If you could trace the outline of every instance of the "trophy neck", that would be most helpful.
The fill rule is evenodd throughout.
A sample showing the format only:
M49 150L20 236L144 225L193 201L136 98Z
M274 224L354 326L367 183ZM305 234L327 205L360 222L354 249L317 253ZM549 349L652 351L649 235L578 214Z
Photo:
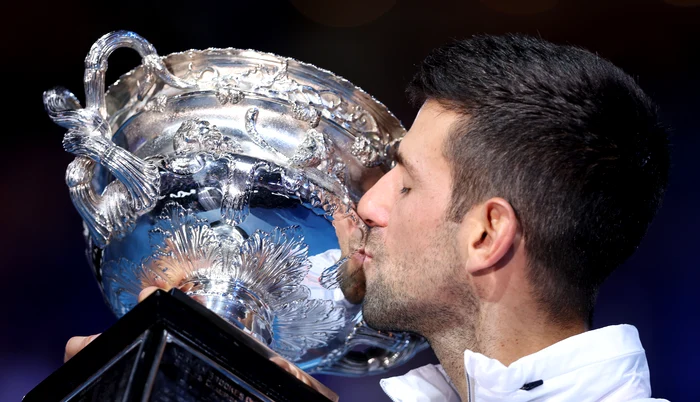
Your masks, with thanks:
M247 333L266 345L271 345L273 333L271 322L271 309L258 295L247 288L237 279L197 279L185 283L179 288L183 289L192 288L186 293L202 304L233 325Z

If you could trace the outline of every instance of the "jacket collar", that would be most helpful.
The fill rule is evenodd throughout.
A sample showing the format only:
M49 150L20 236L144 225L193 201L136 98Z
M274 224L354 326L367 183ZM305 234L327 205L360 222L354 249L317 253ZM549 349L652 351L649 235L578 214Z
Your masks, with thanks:
M464 352L465 369L471 402L480 401L503 401L555 400L599 401L612 396L614 401L648 397L651 393L647 361L636 328L630 325L617 325L590 331L570 337L528 356L523 357L506 367L498 361L468 350ZM404 376L382 380L381 384L386 393L396 402L423 401L459 401L441 367L430 365L410 372Z

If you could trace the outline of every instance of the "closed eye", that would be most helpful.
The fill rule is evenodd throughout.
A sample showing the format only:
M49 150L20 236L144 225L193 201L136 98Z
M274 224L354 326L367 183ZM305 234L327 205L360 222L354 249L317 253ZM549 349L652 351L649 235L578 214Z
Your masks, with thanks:
M405 194L409 192L410 190L410 188L404 187L402 187L400 191L401 194Z

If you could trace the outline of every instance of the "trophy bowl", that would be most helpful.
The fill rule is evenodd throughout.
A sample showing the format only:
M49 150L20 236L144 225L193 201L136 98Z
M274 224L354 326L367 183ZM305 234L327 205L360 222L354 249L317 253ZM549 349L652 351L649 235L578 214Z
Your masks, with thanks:
M361 310L365 287L361 269L352 258L367 231L353 209L360 196L392 166L392 153L405 130L385 106L349 82L325 70L292 59L252 50L228 49L192 50L160 57L151 44L134 32L118 31L103 36L92 47L85 61L85 108L67 89L55 88L44 93L44 106L54 122L68 129L63 140L64 149L77 157L67 168L66 179L72 201L83 220L90 265L111 309L119 318L136 306L139 293L146 287L176 288L307 372L354 376L376 374L404 363L428 345L415 334L374 331L364 323ZM142 56L142 63L104 91L108 55L121 47L133 48Z

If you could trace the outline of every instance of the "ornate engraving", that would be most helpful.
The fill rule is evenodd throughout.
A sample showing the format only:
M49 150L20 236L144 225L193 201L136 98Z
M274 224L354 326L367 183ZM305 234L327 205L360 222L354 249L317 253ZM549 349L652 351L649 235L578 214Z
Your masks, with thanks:
M235 75L222 75L216 67L208 66L199 71L193 70L191 66L186 77L194 80L200 89L213 88L217 91L217 97L227 95L218 95L222 88L226 88L230 91L250 92L287 101L293 105L293 116L299 120L308 121L312 128L316 127L322 116L362 135L369 133L379 133L376 120L359 105L346 101L338 94L330 90L318 90L308 85L304 85L289 77L288 70L288 59L281 58L279 68L263 65L255 66L242 73ZM207 72L213 73L208 78Z
M279 152L275 148L268 144L266 140L260 134L257 130L256 124L259 113L259 109L254 107L247 110L245 118L245 128L247 133L251 140L261 148L285 160L288 158Z
M301 284L310 267L307 257L308 248L301 234L296 227L276 228L270 233L257 231L240 243L217 235L210 227L205 219L197 218L193 212L171 202L166 205L151 235L151 244L156 248L151 257L138 264L122 259L105 264L103 283L112 290L113 304L125 312L135 305L138 292L146 286L179 287L196 296L215 294L223 296L233 291L231 286L244 287L249 293L265 299L269 310L257 312L263 317L270 317L270 326L274 335L271 346L290 361L298 360L308 349L323 346L344 326L344 309L326 300L308 299L309 290Z
M218 257L215 246L217 242L216 236L204 219L197 218L196 215L186 210L176 203L171 202L166 205L150 235L151 244L157 247L148 264L147 270L155 273L141 278L142 283L152 286L164 284L148 282L154 278L164 278L166 287L177 287L196 275L201 275L202 270L211 270Z
M291 166L298 168L316 167L329 158L331 154L332 145L329 140L324 134L313 129L311 129L306 132L305 138L295 151L294 155L290 158L289 162Z
M366 137L356 137L351 149L351 153L366 167L374 167L383 163L385 155L379 146L382 144L378 144Z
M292 113L294 117L299 120L309 122L310 126L313 128L317 127L320 121L321 115L315 107L302 105L295 103L293 107Z
M281 171L281 184L287 194L294 194L296 198L302 201L302 204L313 210L331 217L342 208L350 208L351 204L347 194L347 190L339 183L336 192L330 191L320 186L299 172L289 171Z
M274 333L281 333L285 335L274 340L271 347L287 358L292 361L298 361L307 350L326 346L330 340L344 327L344 309L335 307L332 301L317 299L308 300L304 299L298 299L277 307L277 314L273 328Z
M225 83L224 85L219 86L216 92L216 96L219 101L222 105L229 104L235 104L240 102L244 97L244 93L238 90L234 87Z
M223 135L216 125L212 125L207 120L194 119L190 119L181 124L173 138L173 145L176 155L182 155L195 152L209 152L215 155L230 154L238 154L242 152L242 147L236 140L228 136Z

